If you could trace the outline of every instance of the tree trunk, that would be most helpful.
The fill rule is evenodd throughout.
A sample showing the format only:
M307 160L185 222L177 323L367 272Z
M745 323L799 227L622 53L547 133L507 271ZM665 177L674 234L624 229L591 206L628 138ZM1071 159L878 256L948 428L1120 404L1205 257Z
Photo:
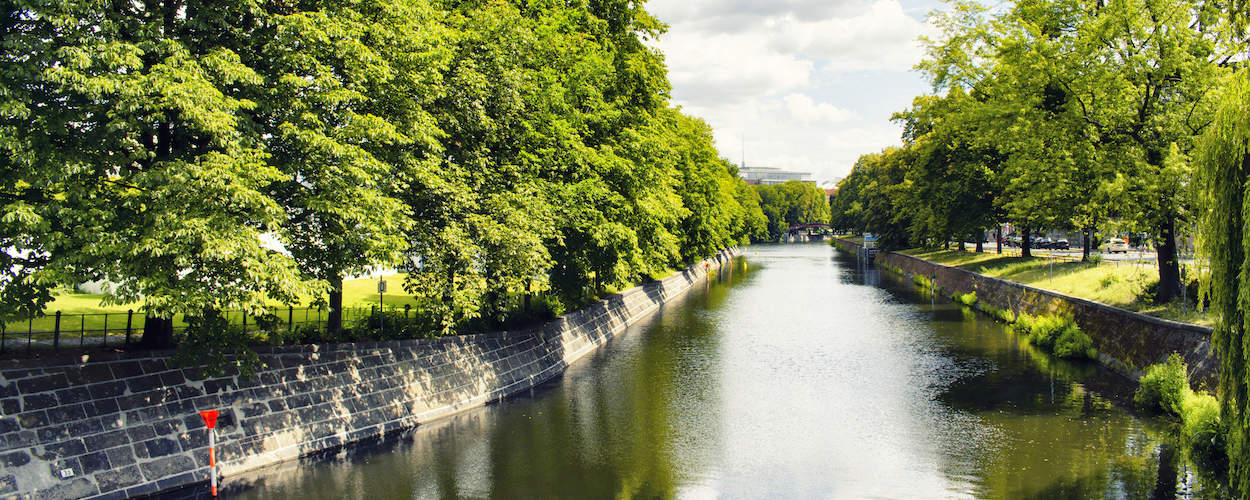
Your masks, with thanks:
M1021 230L1022 241L1021 242L1021 257L1032 257L1031 248L1031 229L1026 227Z
M165 349L174 347L173 330L173 318L162 318L154 316L146 316L144 323L144 331L141 339L138 344L141 348L152 349Z
M980 230L973 234L976 242L975 245L975 253L983 253L984 251L983 245L984 235L984 230Z
M998 225L995 230L995 234L996 240L995 242L996 246L996 254L1003 254L1002 245L1002 229L1001 225Z
M1087 262L1089 258L1091 242L1093 239L1093 226L1082 229L1082 262Z
M1169 215L1164 217L1159 229L1159 239L1156 248L1159 276L1159 284L1155 303L1163 304L1169 302L1178 296L1180 292L1180 278L1175 237L1175 218Z
M341 273L335 272L330 279L331 289L329 293L329 310L327 318L327 331L330 333L338 333L342 328L343 317L342 312L342 296L343 292L342 277Z
M526 316L530 315L532 310L531 306L533 293L532 288L532 279L527 282L526 292L524 296L523 308Z

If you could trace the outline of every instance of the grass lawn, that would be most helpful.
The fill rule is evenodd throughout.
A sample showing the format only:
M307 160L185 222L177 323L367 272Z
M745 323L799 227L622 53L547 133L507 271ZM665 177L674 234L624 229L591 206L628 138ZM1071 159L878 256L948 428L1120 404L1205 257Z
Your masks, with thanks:
M991 251L984 253L913 249L901 252L938 263L1065 294L1083 298L1167 319L1211 326L1214 320L1208 314L1195 312L1192 302L1183 307L1179 302L1165 305L1157 305L1139 300L1139 296L1146 287L1158 281L1157 268L1152 265L1115 264L1114 262L1088 263L1053 260L1039 257L1025 258L996 254Z
M55 327L55 313L59 310L62 314L61 330L72 336L84 330L89 337L95 329L98 336L106 326L110 332L125 328L128 309L134 309L133 327L137 329L143 326L142 303L119 305L102 305L103 294L64 293L55 295L54 299L46 308L47 316L30 321L24 320L6 322L5 327L7 332L24 334L29 327L35 331L52 331ZM364 278L344 281L343 308L367 308L378 305L377 278ZM384 302L387 308L401 308L405 305L415 304L415 300L402 289L404 274L398 274L384 277L388 284L388 291L384 296ZM303 320L314 321L318 312L317 308L308 307L313 297L307 297L301 302L303 307L297 306L291 314L297 323ZM276 315L285 320L288 312L283 305L276 302L271 305L277 310ZM242 315L230 315L231 322L242 321ZM175 318L176 324L181 324L180 318Z

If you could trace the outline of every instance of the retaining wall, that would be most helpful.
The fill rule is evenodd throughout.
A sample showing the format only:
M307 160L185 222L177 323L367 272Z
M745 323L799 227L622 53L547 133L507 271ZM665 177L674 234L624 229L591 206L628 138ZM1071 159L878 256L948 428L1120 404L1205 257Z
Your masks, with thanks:
M979 274L895 252L880 252L876 258L877 265L909 277L918 274L930 277L945 295L976 292L979 307L983 304L1018 313L1071 315L1092 339L1099 351L1100 361L1114 370L1136 380L1147 366L1165 361L1170 353L1179 353L1189 366L1191 385L1214 393L1217 383L1219 362L1210 342L1212 330L1206 327L1162 319L1092 301ZM853 252L858 251L858 243L838 239L837 247Z
M260 348L259 353L264 366L253 379L233 374L206 380L168 363L169 352L111 353L64 361L30 360L0 362L0 498L116 498L147 494L208 480L207 436L198 410L222 409L217 438L218 469L224 477L404 429L531 388L562 373L568 365L610 339L617 332L686 291L726 254L663 280L622 292L532 330L416 340Z

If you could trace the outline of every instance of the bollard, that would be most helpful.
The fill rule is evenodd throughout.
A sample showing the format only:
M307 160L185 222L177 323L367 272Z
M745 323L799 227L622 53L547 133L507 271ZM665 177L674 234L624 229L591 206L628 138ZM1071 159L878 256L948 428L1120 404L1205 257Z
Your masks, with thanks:
M57 310L55 317L53 346L54 350L55 349L59 348L59 340L60 336L61 324L62 312Z
M133 309L129 309L127 317L127 324L125 332L125 345L129 345L131 340L132 329Z
M201 411L200 414L207 428L209 440L209 456L210 478L210 492L212 497L218 497L217 484L217 473L215 459L215 426L219 413L217 410L209 410L205 411Z

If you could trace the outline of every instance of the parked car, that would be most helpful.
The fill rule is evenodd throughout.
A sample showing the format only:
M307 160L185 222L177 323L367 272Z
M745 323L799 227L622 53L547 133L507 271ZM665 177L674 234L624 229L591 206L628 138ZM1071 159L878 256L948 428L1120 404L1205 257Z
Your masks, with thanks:
M1125 239L1118 238L1107 238L1102 245L1102 250L1109 253L1128 253L1130 247Z
M1051 242L1050 238L1042 236L1044 237L1035 237L1033 240L1032 247L1039 249L1047 249L1051 248Z
M1055 249L1067 250L1071 248L1068 239L1060 239L1054 240L1051 244L1050 248Z

